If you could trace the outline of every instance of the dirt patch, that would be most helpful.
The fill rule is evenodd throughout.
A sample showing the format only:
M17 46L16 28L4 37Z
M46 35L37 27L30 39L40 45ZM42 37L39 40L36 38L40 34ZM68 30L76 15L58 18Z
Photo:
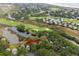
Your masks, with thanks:
M77 30L72 30L72 29L59 26L56 27L61 30L70 35L74 36L79 37L79 31Z

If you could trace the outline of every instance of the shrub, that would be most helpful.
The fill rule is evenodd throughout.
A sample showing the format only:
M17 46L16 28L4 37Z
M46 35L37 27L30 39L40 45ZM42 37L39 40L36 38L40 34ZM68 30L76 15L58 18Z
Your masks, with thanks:
M25 26L22 24L16 26L18 31L23 32L25 32Z
M53 55L53 51L52 50L44 49L46 48L42 48L37 50L37 55L44 56L52 56Z

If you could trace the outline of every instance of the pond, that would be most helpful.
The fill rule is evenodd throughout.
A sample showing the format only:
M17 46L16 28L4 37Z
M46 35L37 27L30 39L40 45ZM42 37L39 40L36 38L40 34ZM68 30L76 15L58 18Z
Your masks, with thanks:
M19 39L17 35L12 33L10 33L12 32L8 30L8 27L6 27L6 29L5 27L3 31L3 35L6 39L7 37L7 39L10 43L11 44L18 44L19 43Z
M29 34L26 32L22 32L18 31L16 27L9 27L9 31L10 30L18 35L22 37L25 37L26 38L31 36L30 32Z

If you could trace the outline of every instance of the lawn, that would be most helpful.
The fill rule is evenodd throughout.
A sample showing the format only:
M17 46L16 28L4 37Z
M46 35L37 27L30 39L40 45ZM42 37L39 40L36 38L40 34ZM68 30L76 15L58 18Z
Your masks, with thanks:
M35 19L43 19L47 17L45 16L46 17L42 16L44 17L31 17L29 18L34 20Z
M64 18L64 21L67 22L71 22L79 24L79 20L75 19L72 19Z
M41 16L37 17L29 17L29 19L36 20L40 19L41 20L45 18L59 18L59 17L47 16L39 17Z
M44 27L40 27L36 25L28 24L23 23L18 21L13 21L3 18L1 18L0 21L1 24L3 24L11 26L16 26L20 24L26 25L25 26L26 28L30 28L31 30L42 31L51 31L51 29Z

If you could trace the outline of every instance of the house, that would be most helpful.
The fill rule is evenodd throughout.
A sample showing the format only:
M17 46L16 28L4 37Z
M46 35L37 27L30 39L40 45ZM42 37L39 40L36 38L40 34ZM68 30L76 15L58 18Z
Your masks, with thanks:
M62 26L67 27L67 23L63 23L65 24Z
M57 18L53 19L55 18L51 19L53 18L46 18L42 20L44 21L42 22L49 24L53 25L51 24L56 25L58 25L66 27L77 30L79 30L79 24L78 24L71 22L64 22L64 18L59 18L61 19ZM70 20L72 20L71 18Z
M21 20L25 19L23 18L25 17L21 17Z
M79 30L79 24L77 24L77 30Z
M59 23L60 27L62 24L60 21Z
M46 19L43 19L43 22L46 22Z
M13 18L9 13L8 18L8 19L13 20L15 20L15 18Z
M63 22L64 20L64 18L61 18L60 21Z
M60 24L62 20L63 22L63 18L60 22L60 19L58 19L46 18L47 19L43 19L43 22L50 24L54 24L57 25L58 24L59 26L59 22Z
M72 28L74 26L71 24L67 27Z
M78 28L76 26L72 26L74 27L72 28L76 30Z
M79 20L79 16L78 16L75 18Z
M52 24L53 24L54 19L50 19L49 23Z

